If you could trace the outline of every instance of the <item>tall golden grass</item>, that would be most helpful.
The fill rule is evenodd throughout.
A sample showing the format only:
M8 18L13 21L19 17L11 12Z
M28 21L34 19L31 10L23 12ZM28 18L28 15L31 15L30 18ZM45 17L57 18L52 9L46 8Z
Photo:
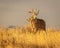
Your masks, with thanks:
M55 29L47 29L46 32L42 30L41 31L37 31L36 33L31 32L29 28L23 28L19 27L13 28L6 28L2 27L1 29L0 27L0 48L60 48L60 30L55 30L57 29L53 30Z

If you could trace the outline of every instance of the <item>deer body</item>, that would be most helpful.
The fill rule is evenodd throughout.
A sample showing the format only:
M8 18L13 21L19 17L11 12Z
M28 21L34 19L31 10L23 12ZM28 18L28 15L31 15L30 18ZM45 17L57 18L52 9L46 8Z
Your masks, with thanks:
M44 20L43 19L39 19L37 18L35 19L30 19L30 26L32 31L35 31L42 30L46 31L46 24Z
M46 28L46 24L44 20L42 19L37 18L37 16L39 12L38 13L33 10L28 13L32 13L32 15L29 19L30 26L31 30L35 32L39 30L44 30L45 32Z

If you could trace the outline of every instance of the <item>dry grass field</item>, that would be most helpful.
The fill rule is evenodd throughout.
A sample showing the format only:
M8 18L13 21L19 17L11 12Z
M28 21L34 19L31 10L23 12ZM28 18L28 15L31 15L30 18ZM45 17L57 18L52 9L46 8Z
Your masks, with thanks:
M6 28L2 27L1 29L0 27L0 48L60 48L60 30L48 29L47 28L46 32L42 30L43 31L38 31L35 33L29 31L31 30L20 28L21 27L11 28Z

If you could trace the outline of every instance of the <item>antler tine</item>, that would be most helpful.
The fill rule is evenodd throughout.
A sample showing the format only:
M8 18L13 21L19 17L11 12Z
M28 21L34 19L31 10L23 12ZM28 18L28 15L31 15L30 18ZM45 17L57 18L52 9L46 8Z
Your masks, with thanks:
M39 14L39 10L38 9L37 14Z
M32 13L33 9L32 9L28 11L28 13Z
M35 12L37 16L39 14L39 10L37 9L35 9Z

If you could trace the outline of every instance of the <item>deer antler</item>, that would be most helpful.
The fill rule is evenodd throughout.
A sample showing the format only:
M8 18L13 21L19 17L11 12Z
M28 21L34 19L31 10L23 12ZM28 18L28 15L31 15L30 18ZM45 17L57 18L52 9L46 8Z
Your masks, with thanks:
M34 14L35 15L37 16L39 14L39 10L35 9L33 9L28 12L33 14L32 15Z

